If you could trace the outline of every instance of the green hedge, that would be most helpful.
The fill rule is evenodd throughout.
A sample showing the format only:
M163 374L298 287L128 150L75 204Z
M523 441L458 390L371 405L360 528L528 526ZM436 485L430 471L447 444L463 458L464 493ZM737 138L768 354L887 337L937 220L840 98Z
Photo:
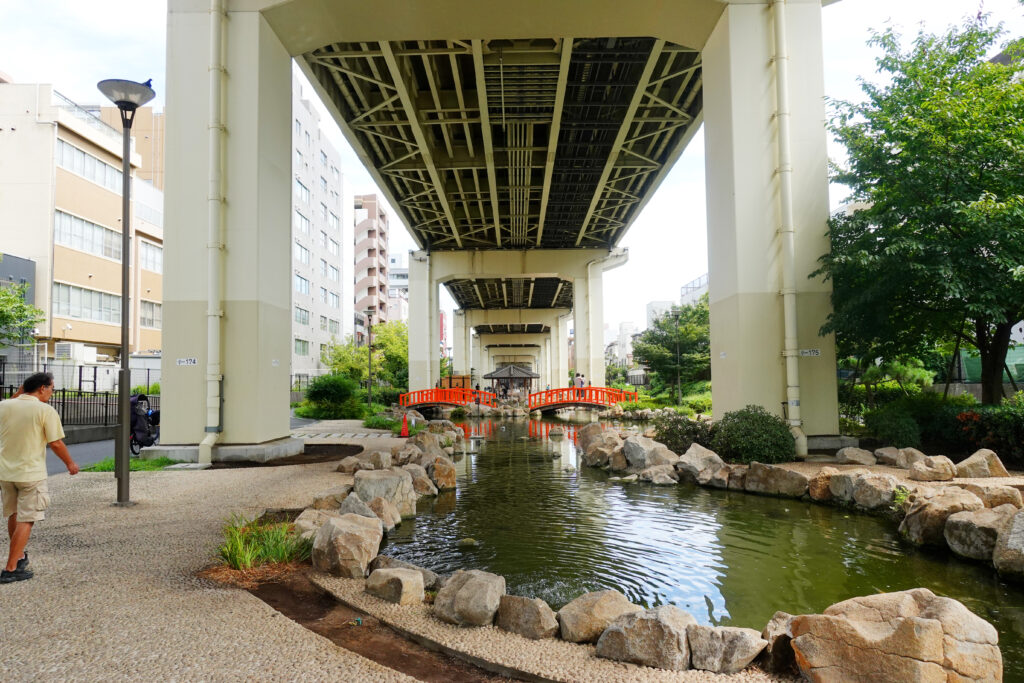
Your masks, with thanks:
M669 414L660 414L654 418L653 423L657 436L657 440L666 445L673 453L682 454L695 442L707 448L711 448L712 425L710 421L692 419L677 412Z
M711 448L726 461L745 463L753 462L772 463L792 461L795 457L795 441L788 427L782 418L770 413L760 406L749 405L743 409L727 413L715 425L711 441Z

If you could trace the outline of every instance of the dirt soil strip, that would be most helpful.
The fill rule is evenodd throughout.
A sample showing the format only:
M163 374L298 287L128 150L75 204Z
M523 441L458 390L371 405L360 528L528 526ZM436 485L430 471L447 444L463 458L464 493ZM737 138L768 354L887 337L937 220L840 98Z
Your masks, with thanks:
M287 617L306 628L326 638L335 644L397 671L429 683L496 683L509 680L507 676L498 677L487 671L446 653L437 652L428 646L424 647L419 638L409 639L409 634L398 632L363 611L344 605L312 583L302 571L287 574L274 581L263 583L249 589L251 593Z

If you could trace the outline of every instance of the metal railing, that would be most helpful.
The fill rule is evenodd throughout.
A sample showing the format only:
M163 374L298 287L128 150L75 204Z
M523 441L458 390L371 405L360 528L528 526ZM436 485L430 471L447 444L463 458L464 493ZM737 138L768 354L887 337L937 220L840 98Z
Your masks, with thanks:
M561 388L532 393L528 400L528 407L529 411L557 405L582 404L610 406L623 402L636 401L639 393L612 388L591 386L580 388Z
M87 392L65 389L56 389L48 403L57 410L63 425L99 425L106 426L118 424L118 392ZM7 400L17 391L17 385L0 386L0 399ZM160 396L148 396L150 408L157 411L160 407Z

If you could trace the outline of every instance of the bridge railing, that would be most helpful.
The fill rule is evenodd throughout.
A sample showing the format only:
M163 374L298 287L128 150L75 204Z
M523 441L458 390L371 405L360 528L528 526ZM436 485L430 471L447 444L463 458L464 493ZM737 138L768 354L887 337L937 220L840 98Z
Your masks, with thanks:
M637 392L626 391L614 388L592 386L580 388L559 388L534 393L529 396L528 403L530 411L556 404L584 403L611 406L621 402L636 401L638 396Z
M476 403L478 398L481 405L492 406L497 403L497 396L493 393L462 388L434 388L401 394L399 398L399 405L405 407L413 405L432 404L438 403L464 405Z

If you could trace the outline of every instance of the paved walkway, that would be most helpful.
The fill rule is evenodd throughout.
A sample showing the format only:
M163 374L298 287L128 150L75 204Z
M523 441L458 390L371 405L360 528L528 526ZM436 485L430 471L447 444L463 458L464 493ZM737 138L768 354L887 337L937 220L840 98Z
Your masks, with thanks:
M49 477L53 500L48 520L37 525L28 550L36 577L26 582L0 585L0 670L4 681L407 681L414 680L339 647L287 619L245 591L225 588L195 578L195 572L213 561L223 522L236 512L254 512L265 507L309 506L315 493L340 482L344 475L334 472L335 462L311 465L196 471L132 473L132 508L114 507L115 483L111 473L65 474ZM6 556L6 540L0 550Z

